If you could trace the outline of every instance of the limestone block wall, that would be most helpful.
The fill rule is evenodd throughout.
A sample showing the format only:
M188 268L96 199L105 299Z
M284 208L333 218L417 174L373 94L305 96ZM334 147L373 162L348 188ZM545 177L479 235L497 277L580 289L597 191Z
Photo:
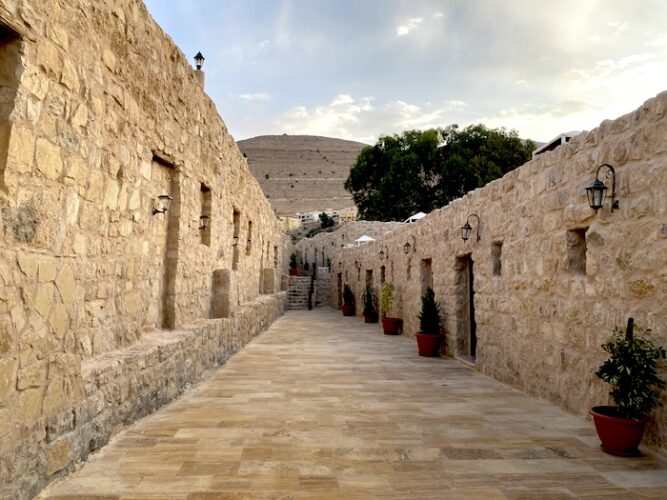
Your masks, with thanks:
M12 457L30 439L41 444L31 452L44 453L49 441L44 435L47 422L77 406L88 394L83 366L119 350L132 349L157 330L179 330L201 319L225 317L232 320L244 306L271 298L284 303L281 287L289 245L270 206L209 97L201 88L187 59L149 15L141 0L94 2L87 0L4 0L0 4L0 332L0 456ZM160 194L174 199L167 213L155 213ZM201 215L209 216L209 229L199 229Z
M667 135L667 91L651 99L634 112L602 124L552 152L543 154L514 171L432 213L417 223L401 226L364 247L349 249L331 246L333 278L331 305L337 306L340 286L349 283L359 304L367 274L378 288L383 274L396 285L396 301L390 314L404 319L404 334L412 336L418 327L421 292L431 284L442 307L448 354L461 357L471 356L471 316L476 326L476 350L472 359L479 370L537 396L548 399L573 412L585 415L590 406L606 403L608 388L593 375L606 356L600 347L617 325L623 327L631 315L640 326L652 328L656 341L667 347ZM597 213L589 207L583 187L595 178L596 167L607 162L616 168L618 209L610 212L609 203ZM661 410L650 427L649 439L667 448L667 411ZM480 241L476 239L477 221L471 217L472 236L464 243L460 228L473 212L479 216ZM298 243L299 251L310 254L322 246L315 238ZM383 261L378 257L381 248L389 255ZM602 180L611 188L611 181L603 176ZM403 248L410 243L408 254Z

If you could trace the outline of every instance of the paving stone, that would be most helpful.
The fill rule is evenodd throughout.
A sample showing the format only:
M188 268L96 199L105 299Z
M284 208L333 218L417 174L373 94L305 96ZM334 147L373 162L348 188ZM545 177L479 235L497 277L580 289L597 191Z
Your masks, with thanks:
M407 498L458 499L655 498L667 497L667 461L647 449L639 459L621 459L604 454L590 437L591 423L482 375L452 359L419 358L413 338L383 336L379 325L364 324L359 318L345 318L337 310L317 309L310 311L289 311L206 381L175 402L128 428L77 472L44 491L41 498L175 498L198 499L227 498Z

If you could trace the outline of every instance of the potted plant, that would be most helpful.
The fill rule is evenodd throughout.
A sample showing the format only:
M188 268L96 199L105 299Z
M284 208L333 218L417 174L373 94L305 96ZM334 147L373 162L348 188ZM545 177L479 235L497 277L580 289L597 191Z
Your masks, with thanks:
M428 287L421 298L422 304L421 311L418 316L420 323L420 331L416 333L419 355L432 357L439 355L441 337L440 334L441 323L440 312L440 305L436 303L433 289Z
M378 323L377 298L376 294L370 283L367 282L365 289L362 295L362 301L364 305L364 309L363 312L365 323Z
M299 274L297 263L297 255L294 251L290 256L289 268L289 275L298 276Z
M664 348L655 346L651 338L651 329L644 330L642 336L636 337L633 332L634 322L633 318L629 318L625 334L618 326L612 336L602 347L611 357L599 367L596 373L598 377L612 386L610 394L615 406L597 406L592 408L591 412L598 435L601 441L601 448L607 453L623 456L635 456L639 454L638 446L642 439L646 424L652 411L661 405L661 392L665 387L665 383L657 374L658 362L667 358L667 354Z
M380 300L382 313L382 326L385 335L398 335L403 321L399 318L391 317L387 316L393 304L394 294L394 284L388 281L382 284Z
M355 299L353 294L349 286L350 285L345 284L343 294L343 300L342 311L344 316L355 316Z

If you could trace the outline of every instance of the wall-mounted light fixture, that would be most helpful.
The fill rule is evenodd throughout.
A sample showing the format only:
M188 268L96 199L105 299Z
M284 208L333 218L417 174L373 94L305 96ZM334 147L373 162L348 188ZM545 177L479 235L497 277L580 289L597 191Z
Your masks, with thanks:
M331 246L334 246L335 244L334 240L333 242L332 240L330 243Z
M153 215L160 213L165 213L169 210L171 203L173 199L170 195L163 194L158 196L154 204Z
M200 51L195 56L194 58L196 67L197 70L201 70L203 66L205 58Z
M475 213L469 215L467 219L465 224L461 227L462 235L462 239L466 242L469 238L472 228L470 224L470 217L474 217L478 220L476 225L477 229L476 234L477 232L477 238L476 236L477 241L480 241L480 230L479 226L480 220L477 214L473 214Z
M235 235L237 236L233 236L232 241L232 246L234 247L238 246L239 242L239 236Z
M207 215L201 215L199 219L199 229L202 230L208 230L210 217Z
M355 260L354 264L356 269L359 270L361 269L362 265L360 261L356 260Z
M413 243L411 245L409 241L406 241L403 248L405 254L409 254L412 249L412 252L416 252L416 239L414 235L410 235L409 238L410 240L411 238Z
M379 253L379 259L381 260L385 260L383 259L388 258L388 249L387 245L383 245ZM386 248L386 252L385 250Z
M342 261L338 263L339 270L340 269L342 269L343 265Z
M611 212L619 206L618 200L615 200L615 186L616 180L615 169L610 165L605 163L599 166L596 171L596 177L586 188L585 187L590 207L596 211L602 207L604 203L607 189L607 186L601 181L599 179L600 170L604 167L608 168L607 177L612 180L611 203Z

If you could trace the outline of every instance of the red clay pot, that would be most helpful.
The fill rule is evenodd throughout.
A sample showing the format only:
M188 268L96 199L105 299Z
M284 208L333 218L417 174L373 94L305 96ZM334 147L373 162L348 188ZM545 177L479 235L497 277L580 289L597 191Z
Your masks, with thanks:
M344 303L341 307L344 316L354 316L355 314L355 310L354 306L345 304Z
M597 406L590 410L595 426L597 432L601 442L601 449L610 454L622 456L639 456L638 446L642 440L648 417L643 417L637 420L628 419L617 416L617 408L610 406Z
M416 336L419 354L421 356L431 357L435 357L439 356L441 337L439 334L432 334L417 332Z
M383 330L385 335L400 335L400 330L402 323L402 319L398 318L388 317L382 317L382 324Z
M299 271L298 269L294 269L290 268L289 271L289 275L292 276L297 276L299 275Z
M377 314L367 315L365 313L364 318L365 323L377 323L378 321L378 316Z

